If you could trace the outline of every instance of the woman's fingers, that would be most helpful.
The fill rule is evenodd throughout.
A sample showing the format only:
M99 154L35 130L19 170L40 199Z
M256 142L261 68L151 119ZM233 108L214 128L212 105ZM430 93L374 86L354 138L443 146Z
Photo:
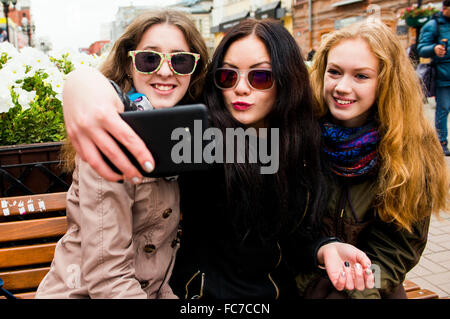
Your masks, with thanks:
M360 283L361 278L363 279L364 285L366 289L370 289L374 287L374 277L370 267L371 267L371 261L365 253L361 251L359 251L356 255L356 260L357 264L359 264L361 268L361 277L358 277L358 286L361 288ZM360 290L364 290L357 287L356 289Z
M374 282L375 281L373 273L370 267L364 270L365 286L368 289L374 288L375 285Z
M72 134L71 140L73 145L80 157L90 165L99 175L108 180L112 181L116 181L124 178L131 181L135 178L135 182L139 182L142 178L142 176L136 167L130 161L111 136L108 130L112 130L118 136L122 135L133 136L127 140L134 140L133 145L139 145L147 151L148 155L151 159L151 156L140 138L136 134L121 118L117 112L113 112L103 120L98 120L97 123L103 123L103 127L100 127L96 124L89 128L82 126L78 134ZM122 173L124 177L114 172L104 160L101 153L106 156L117 169ZM116 139L120 142L124 140L124 137Z
M108 129L109 133L119 142L128 149L140 164L143 170L147 172L151 172L155 166L154 160L150 152L142 140L126 122L125 123L118 114L115 114L109 118L105 125ZM119 148L116 143L112 144L108 143L109 144L102 143L102 151L123 174L127 179L131 179L135 177L142 178L142 176L137 169L128 159Z
M331 282L338 291L345 289L348 290L362 290L374 287L374 277L370 268L371 262L367 255L362 251L352 245L341 243L331 243L321 247L322 251L321 251L327 273Z
M362 291L368 289L374 288L374 276L370 267L365 268L359 263L352 264L348 262L345 262L340 269L328 273L330 280L335 288L339 291L346 290L352 290L356 289Z
M352 264L348 262L345 262L339 273L339 276L336 275L334 281L330 279L335 287L336 289L340 291L344 289L348 290L352 290L356 289L361 291L368 288L373 288L373 276L369 267L370 274L366 273L362 266L358 263Z
M365 285L365 280L363 270L361 264L357 263L354 266L354 276L355 274L354 283L355 289L362 291L363 290L366 288Z
M84 151L87 155L82 159L86 162L101 176L106 179L110 181L116 181L124 179L122 175L115 173L104 161L97 147L92 143L90 139L86 139L86 141L82 142L81 146Z
M361 265L365 265L365 267L370 267L371 265L371 261L365 253L359 250L358 251L356 254L356 263L359 263Z
M354 273L352 268L349 262L347 260L344 264L345 280L346 278L345 285L345 289L350 290L351 290L355 289L354 278Z
M336 289L336 290L341 291L345 288L346 284L347 276L346 270L345 272L344 269L341 269L341 270L333 274L333 280L330 276L330 279Z

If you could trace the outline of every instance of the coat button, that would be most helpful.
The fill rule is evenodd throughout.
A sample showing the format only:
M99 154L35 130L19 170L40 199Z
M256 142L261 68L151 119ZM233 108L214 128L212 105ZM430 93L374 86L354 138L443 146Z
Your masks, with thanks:
M145 252L151 254L149 253L153 253L156 249L156 248L153 244L149 244L145 246L144 249Z
M173 209L169 208L165 210L164 211L162 215L164 219L165 217L165 219L169 217L171 215L172 211L172 210Z
M149 283L149 281L145 280L143 280L139 282L142 289L146 289L144 288L148 287Z

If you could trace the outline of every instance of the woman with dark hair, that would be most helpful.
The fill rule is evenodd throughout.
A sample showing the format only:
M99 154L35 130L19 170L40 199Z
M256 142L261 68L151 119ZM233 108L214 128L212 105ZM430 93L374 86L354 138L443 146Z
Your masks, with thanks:
M282 227L283 222L291 223L301 216L292 210L306 207L308 192L311 212L316 212L324 191L323 187L319 154L320 134L319 126L314 119L312 104L312 98L307 69L303 63L298 63L300 52L298 46L282 24L272 21L245 20L239 27L230 30L217 48L210 64L206 80L204 96L209 109L213 126L220 128L240 127L244 128L260 126L279 130L279 170L270 176L261 175L258 165L225 165L226 184L229 188L227 192L233 200L228 203L236 207L230 211L245 211L244 205L252 204L252 211L259 211L274 205L275 210L288 212L284 220L277 219L270 227L273 232ZM254 49L247 55L256 57L253 60L257 66L256 70L265 68L269 70L273 87L267 90L252 89L253 92L242 92L237 88L225 88L213 78L229 73L236 66L228 64L225 58L232 44L247 37L258 39L267 50L268 58L258 58L255 44L249 42L249 48ZM247 95L265 95L272 90L273 99L257 96L256 99L273 102L262 116L257 114L259 105L255 105L245 110L235 110L226 99L232 90L238 91L230 99L254 101ZM261 198L261 193L269 179L273 193L272 198ZM250 61L243 52L238 61ZM259 216L251 224L260 222L261 213L257 213L254 217ZM255 125L251 120L263 122ZM274 203L275 198L279 198L279 203ZM241 185L239 190L233 183ZM237 198L242 198L245 202L238 201ZM262 199L268 202L263 203Z
M314 119L311 89L309 83L308 73L295 40L279 22L270 20L246 20L229 31L217 48L210 64L205 84L204 99L209 109L210 123L224 133L226 146L233 145L234 138L225 133L230 129L245 131L257 138L258 147L274 140L269 146L271 152L277 153L278 168L269 174L260 174L265 163L261 157L255 163L232 160L225 163L217 161L209 171L180 174L180 208L183 215L181 242L170 283L173 290L180 298L294 298L298 296L295 278L297 272L323 263L334 286L340 290L351 287L355 279L352 267L359 262L365 268L370 266L370 261L364 253L350 245L336 242L333 238L317 238L321 207L326 198L321 170L320 147L320 128ZM254 145L249 139L242 150L237 146L231 149L233 159L252 154ZM72 98L65 100L66 111L76 117L75 105L89 112L87 107ZM81 86L74 76L65 87L65 93L73 97ZM359 278L369 287L373 285L373 274L364 272ZM99 92L88 91L90 98ZM71 124L77 126L76 121L70 118ZM88 107L99 108L91 102Z
M302 61L300 51L294 39L279 22L268 20L245 20L228 32L215 51L206 77L204 97L209 109L212 125L221 129L225 137L227 128L268 128L267 136L258 136L259 140L271 140L272 129L278 130L279 168L274 174L260 174L261 163L247 163L217 164L214 169L204 174L192 173L180 177L180 186L183 191L180 204L183 215L183 232L180 249L171 282L171 287L180 297L233 298L296 298L295 274L311 266L314 258L312 251L316 251L321 244L332 241L328 238L317 239L319 214L326 199L320 159L320 128L314 119L312 97L307 70ZM332 279L342 287L345 283L341 275ZM337 273L345 272L342 260L342 268ZM246 155L252 151L247 148Z
M272 127L279 131L279 169L273 174L260 174L261 163L234 163L217 164L213 170L205 174L193 173L180 178L180 186L188 191L182 196L183 226L182 246L171 285L177 294L189 297L196 295L219 297L275 297L288 291L293 292L293 270L285 260L303 249L300 243L296 243L296 251L289 251L288 244L300 237L300 225L309 218L316 218L324 193L319 154L320 136L319 127L313 116L312 97L306 68L302 61L297 44L281 24L270 21L247 20L228 32L217 48L210 64L205 84L204 98L209 109L212 125L221 129L226 137L225 128L268 128L267 136L258 138L271 140ZM266 87L262 81L268 81Z

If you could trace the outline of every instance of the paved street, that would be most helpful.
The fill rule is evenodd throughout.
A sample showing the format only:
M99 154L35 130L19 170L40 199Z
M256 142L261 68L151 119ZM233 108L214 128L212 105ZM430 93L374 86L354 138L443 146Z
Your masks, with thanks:
M441 213L440 219L433 216L431 221L427 245L418 265L408 273L406 279L410 280L418 284L421 288L425 288L435 292L441 297L450 297L450 213ZM434 123L434 99L429 99L430 103L425 105L424 110L428 119ZM450 168L450 157L446 157L447 164ZM449 128L450 126L450 117L449 119Z

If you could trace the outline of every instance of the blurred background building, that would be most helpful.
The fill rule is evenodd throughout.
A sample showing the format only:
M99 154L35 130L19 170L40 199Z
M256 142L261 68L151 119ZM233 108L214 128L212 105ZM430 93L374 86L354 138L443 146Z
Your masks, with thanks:
M213 0L212 21L212 26L211 31L214 35L215 46L219 43L226 31L246 18L254 18L258 19L269 18L280 20L287 29L292 33L293 29L293 21L292 16L293 0L283 0L279 1L267 0Z
M251 18L261 19L266 18L278 19L294 37L300 47L305 57L313 48L317 48L324 36L332 31L362 20L371 17L379 18L396 32L406 49L416 38L416 29L408 27L400 17L402 10L412 5L420 3L422 7L430 5L440 9L442 1L402 0L250 0L179 0L171 2L166 8L174 8L188 13L202 35L211 54L225 33L232 27L244 19ZM33 17L33 1L37 4L38 0L0 0L2 4L2 9L0 13L0 28L6 29L5 5L8 4L8 22L10 42L18 48L28 45L37 47L46 52L50 50L53 45L47 36L36 37L36 29ZM133 1L124 1L118 8L111 22L102 22L98 38L78 50L92 54L101 54L110 50L115 41L135 17L145 11L160 8L152 5L152 1L148 1L148 5L133 5ZM86 11L82 11L81 15L80 24L86 23ZM71 0L68 4L75 4L80 7L78 0ZM89 10L89 6L83 5L83 10ZM95 15L89 15L90 19L94 19ZM54 9L49 7L50 12Z
M395 32L400 38L405 49L416 39L416 29L408 27L400 17L402 10L420 2L422 7L431 5L441 9L441 1L389 0L295 0L293 4L293 34L297 42L305 54L320 44L321 40L326 34L369 17L379 18Z
M214 37L211 33L210 29L211 25L211 14L213 1L209 0L183 0L171 5L167 6L167 8L176 9L188 13L205 40L208 48L211 53L214 49ZM102 32L104 35L104 39L108 39L111 41L111 45L106 45L105 50L110 48L112 44L124 31L133 19L143 12L155 9L160 9L159 7L149 6L137 6L129 5L131 6L119 7L114 21L108 25L105 24L102 28Z
M8 33L9 40L15 47L20 48L27 46L32 46L34 43L34 37L35 27L34 22L31 16L30 8L31 0L1 0L2 8L0 15L0 27Z

